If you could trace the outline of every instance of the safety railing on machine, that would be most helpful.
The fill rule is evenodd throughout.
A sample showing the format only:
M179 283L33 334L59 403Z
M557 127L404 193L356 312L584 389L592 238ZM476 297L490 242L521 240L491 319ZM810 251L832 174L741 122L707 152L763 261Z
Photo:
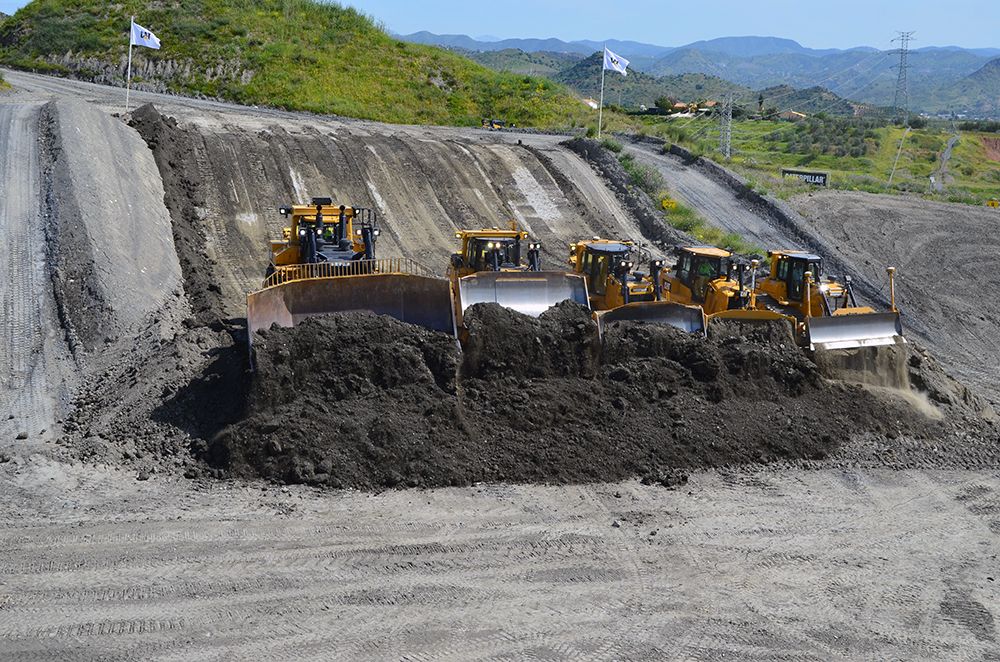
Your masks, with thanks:
M437 276L432 271L407 256L369 260L357 260L346 262L326 262L278 266L274 272L264 280L261 289L267 288L294 281L317 279L344 278L385 274L403 274L430 277Z

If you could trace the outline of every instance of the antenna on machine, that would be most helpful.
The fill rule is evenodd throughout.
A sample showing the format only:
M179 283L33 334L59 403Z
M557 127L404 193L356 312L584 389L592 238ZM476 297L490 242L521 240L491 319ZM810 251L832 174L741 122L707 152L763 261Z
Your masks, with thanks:
M899 55L899 64L895 67L898 71L897 81L893 106L901 115L904 123L909 125L909 105L907 75L907 71L910 66L908 62L909 43L913 38L914 31L900 31L897 38L892 40L892 44L899 41L900 47L890 53Z

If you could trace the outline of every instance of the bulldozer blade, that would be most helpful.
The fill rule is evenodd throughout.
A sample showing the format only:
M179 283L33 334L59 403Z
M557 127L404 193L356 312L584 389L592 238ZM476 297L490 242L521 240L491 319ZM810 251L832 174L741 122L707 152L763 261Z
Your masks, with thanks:
M607 311L600 312L596 314L599 331L603 336L606 326L611 323L623 321L638 322L660 325L669 325L689 333L693 333L704 336L706 332L706 319L702 308L698 306L689 306L676 303L658 301L660 302L635 302Z
M537 317L553 306L565 300L571 300L589 308L589 299L584 276L563 272L482 272L463 277L458 280L459 309L463 312L476 303L496 303L529 316Z
M248 294L247 321L250 340L257 330L270 328L273 323L287 328L294 326L306 318L339 312L368 311L455 336L456 332L449 283L446 279L408 274L389 273L332 278L317 278L287 282Z
M828 350L883 346L905 343L900 318L898 312L837 315L807 318L807 329L809 348L813 350Z

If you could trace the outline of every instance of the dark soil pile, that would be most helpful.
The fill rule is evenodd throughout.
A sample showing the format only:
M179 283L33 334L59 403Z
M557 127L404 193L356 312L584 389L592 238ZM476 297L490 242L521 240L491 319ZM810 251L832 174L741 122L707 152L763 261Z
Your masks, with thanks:
M184 278L184 289L195 319L200 325L211 325L217 330L222 328L220 320L224 306L218 275L214 270L214 263L205 250L207 242L199 210L206 207L205 194L199 177L201 172L196 156L192 134L180 128L175 119L161 115L152 104L145 104L131 114L130 125L138 131L151 149L162 178L165 194L165 204L171 215L175 245Z
M677 470L789 459L821 459L854 434L929 439L947 435L949 423L920 414L904 399L863 386L830 381L793 344L782 327L722 327L705 340L668 327L631 323L612 324L601 343L586 310L564 303L536 320L489 303L471 308L467 316L469 351L463 355L451 338L392 320L361 313L309 319L295 329L273 329L255 338L257 372L251 387L249 417L221 432L211 447L211 461L237 475L365 489L399 486L465 485L479 481L580 482L617 480L635 476L673 476Z

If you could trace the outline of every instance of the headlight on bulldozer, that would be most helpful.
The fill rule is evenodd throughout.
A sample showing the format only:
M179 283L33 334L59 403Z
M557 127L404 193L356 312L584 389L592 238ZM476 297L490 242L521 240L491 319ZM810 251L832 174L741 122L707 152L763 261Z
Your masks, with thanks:
M819 286L819 290L823 293L825 294L825 293L829 292L830 288L829 284L824 283Z

